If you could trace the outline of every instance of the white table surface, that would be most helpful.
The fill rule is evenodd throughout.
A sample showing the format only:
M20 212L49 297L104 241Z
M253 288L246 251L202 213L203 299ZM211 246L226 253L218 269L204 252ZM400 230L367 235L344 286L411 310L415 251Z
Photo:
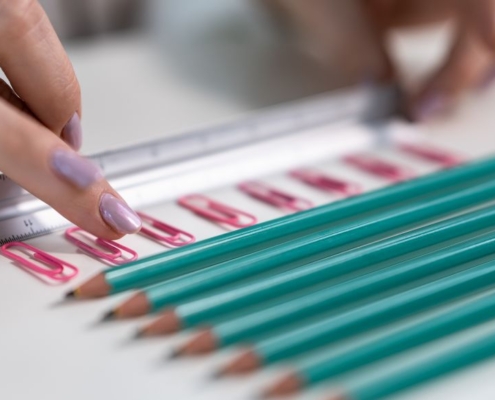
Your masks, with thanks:
M173 345L183 340L184 335L135 343L129 340L137 325L134 321L101 325L96 322L101 314L125 296L117 296L110 299L67 304L60 303L63 293L103 268L102 264L77 252L57 234L31 240L32 244L81 266L81 275L70 284L52 288L42 284L4 259L0 259L0 315L2 322L0 333L0 399L16 400L35 399L51 400L116 399L122 400L173 399L247 399L267 376L216 383L209 382L208 374L229 352L198 360L165 361L164 357ZM84 100L85 153L91 153L181 131L235 117L255 108L254 103L219 94L191 84L165 59L158 63L157 51L143 35L124 38L112 37L93 44L76 44L68 48L82 85ZM495 120L492 109L495 105L495 91L488 91L466 100L459 113L445 121L434 122L424 127L432 141L474 156L495 151ZM495 361L401 397L401 399L495 399L495 387L492 383ZM197 219L171 203L147 210L155 215L194 229L199 238L221 233L220 229ZM237 201L240 206L253 207L265 218L276 217L277 212L250 201L246 205L232 189L227 188L213 194ZM140 237L127 237L122 242L133 246L143 256L161 251L161 247ZM313 190L300 185L296 189L320 202L329 201ZM295 184L282 177L273 177L273 181L293 188ZM470 386L476 388L475 397L467 393ZM370 181L371 187L379 183Z

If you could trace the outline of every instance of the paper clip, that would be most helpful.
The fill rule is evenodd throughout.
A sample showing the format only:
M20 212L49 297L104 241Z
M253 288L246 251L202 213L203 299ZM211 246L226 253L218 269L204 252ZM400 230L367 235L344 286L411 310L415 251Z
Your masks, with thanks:
M409 169L405 167L393 164L389 162L372 157L353 155L345 157L345 162L366 172L386 179L394 182L398 182L414 178L415 174Z
M308 169L301 169L290 172L290 175L293 177L319 189L325 191L339 194L345 196L352 196L362 193L362 188L358 184L334 178L320 172Z
M24 269L38 278L45 277L57 282L67 282L76 276L79 272L78 268L66 262L23 242L13 242L3 245L0 249L3 255L16 262ZM38 265L26 258L12 252L9 249L15 247L25 250L23 252L27 254L31 253L30 257L45 265L46 267Z
M279 208L291 211L303 211L313 207L313 203L308 200L294 196L277 189L271 187L263 183L254 181L243 182L238 186L240 190L257 199Z
M123 245L113 241L97 238L78 227L73 227L66 230L64 235L67 240L85 252L93 256L104 260L116 265L120 265L137 259L138 255L135 251ZM81 234L96 244L92 246L79 239L74 235L76 232ZM123 251L128 255L124 255ZM102 250L97 247L98 245Z
M198 215L221 224L225 224L233 227L240 228L247 227L253 225L257 222L257 218L249 213L244 212L210 199L202 195L190 195L182 197L178 200L178 204L192 211Z
M405 152L426 160L440 164L447 168L456 166L464 162L463 158L457 155L437 148L433 148L429 146L409 143L403 143L399 145L400 149Z
M167 224L139 211L138 214L143 222L148 224L152 227L163 232L169 234L167 235L158 234L151 229L144 226L141 229L139 233L159 242L163 242L174 247L179 247L190 244L195 242L195 236L189 233Z

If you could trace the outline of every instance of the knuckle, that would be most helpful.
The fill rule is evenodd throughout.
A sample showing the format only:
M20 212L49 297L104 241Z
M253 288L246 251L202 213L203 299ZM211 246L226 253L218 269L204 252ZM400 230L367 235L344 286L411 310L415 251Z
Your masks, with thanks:
M32 29L38 25L44 14L37 0L17 0L13 1L9 0L0 0L0 30L3 35L7 35L10 37L21 37L26 34Z

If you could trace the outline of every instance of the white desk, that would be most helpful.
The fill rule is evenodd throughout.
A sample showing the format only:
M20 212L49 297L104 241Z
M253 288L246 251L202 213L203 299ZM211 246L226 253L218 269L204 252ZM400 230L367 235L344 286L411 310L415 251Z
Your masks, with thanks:
M2 322L0 333L0 399L13 400L39 399L56 400L117 399L121 400L176 399L245 399L266 376L211 384L207 378L212 369L227 353L199 360L164 361L163 357L173 344L180 342L184 336L135 343L128 340L137 325L135 321L100 325L96 323L101 314L125 296L117 296L110 299L67 304L58 304L67 289L83 281L104 266L77 252L57 234L32 240L33 244L81 266L81 275L69 285L51 287L43 285L4 259L0 259L0 315ZM93 46L75 45L69 49L83 88L85 141L84 151L88 153L182 130L242 114L253 106L247 102L207 92L184 83L171 65L148 62L158 57L144 38L137 36L126 40L110 38ZM493 115L495 96L493 90L467 102L459 114L447 122L435 123L427 128L438 141L472 154L495 150L495 119ZM492 382L495 365L493 361L401 398L429 400L474 398L466 394L468 386L476 388L476 399L495 399L495 388ZM199 222L186 212L171 204L147 210L155 215L194 229L200 238L222 231L204 222ZM131 237L122 241L138 249L141 256L161 251L161 247L140 237ZM249 205L266 218L274 212L250 201ZM239 201L232 189L225 189L218 194ZM316 195L309 188L307 195Z

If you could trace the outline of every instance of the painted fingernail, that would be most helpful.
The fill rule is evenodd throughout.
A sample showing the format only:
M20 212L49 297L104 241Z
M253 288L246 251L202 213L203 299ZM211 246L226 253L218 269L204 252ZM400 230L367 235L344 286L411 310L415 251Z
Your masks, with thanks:
M70 146L76 151L80 149L82 145L82 128L79 116L76 112L74 114L64 128L62 132L62 139Z
M433 93L428 95L427 95L421 99L413 111L413 118L418 121L424 121L432 118L447 111L449 108L450 103L447 96L439 93Z
M126 234L136 233L141 227L142 222L138 215L126 204L121 200L107 193L100 198L100 213L105 221L118 232Z
M55 173L78 187L83 189L89 186L96 181L102 178L103 175L99 167L89 160L80 156L75 152L63 149L56 149L51 156L51 166Z
M486 73L481 80L478 85L478 89L481 90L485 90L487 89L494 83L495 79L495 67L494 67L490 69Z

